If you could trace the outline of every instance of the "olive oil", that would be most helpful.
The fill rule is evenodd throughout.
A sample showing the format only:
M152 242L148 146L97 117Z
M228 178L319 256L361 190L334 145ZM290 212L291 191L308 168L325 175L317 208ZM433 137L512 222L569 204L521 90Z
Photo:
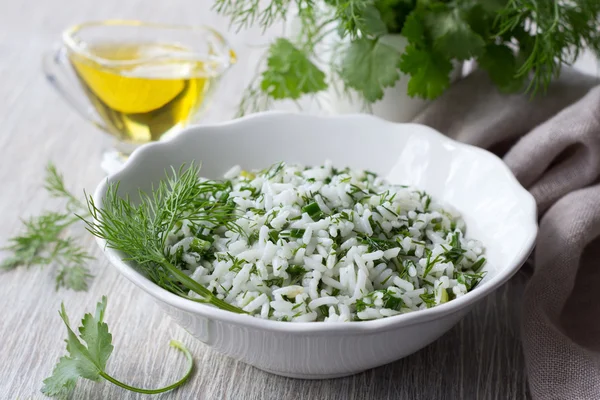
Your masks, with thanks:
M87 95L109 131L123 141L138 144L159 140L163 135L172 129L184 126L205 103L216 78L205 62L194 59L190 50L175 44L149 43L102 43L91 45L87 48L88 55L70 54L69 59Z

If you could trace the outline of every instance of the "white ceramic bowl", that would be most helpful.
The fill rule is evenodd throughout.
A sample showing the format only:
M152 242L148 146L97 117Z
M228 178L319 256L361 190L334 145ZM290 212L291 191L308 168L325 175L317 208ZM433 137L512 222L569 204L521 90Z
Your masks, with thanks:
M191 127L170 141L148 144L136 150L121 171L110 176L97 187L94 197L100 207L109 182L120 181L120 194L136 194L138 189L147 190L164 176L165 169L193 161L202 162L202 175L211 178L219 178L232 166L238 164L247 169L261 169L280 160L315 165L330 159L334 165L369 169L386 177L393 183L413 184L429 192L437 199L454 206L465 216L467 235L481 240L486 248L488 274L482 283L467 295L430 309L372 321L341 323L312 322L298 323L271 321L232 313L184 299L162 289L137 272L134 266L122 260L122 254L106 248L103 241L98 241L109 260L125 276L155 299L174 320L194 336L219 352L275 374L300 378L328 378L349 375L394 361L415 352L440 337L461 319L473 305L509 279L524 262L532 250L537 232L536 206L533 198L516 180L500 159L485 150L458 143L427 127L415 124L395 124L365 115L324 117L279 113L263 113L216 125Z

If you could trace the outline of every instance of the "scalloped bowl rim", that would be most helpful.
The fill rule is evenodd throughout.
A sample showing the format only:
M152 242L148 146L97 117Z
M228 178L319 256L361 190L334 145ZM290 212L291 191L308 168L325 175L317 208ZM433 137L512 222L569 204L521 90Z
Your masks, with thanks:
M374 320L343 323L335 322L285 322L262 319L244 314L237 314L180 297L156 285L122 260L118 252L107 247L104 239L96 238L97 242L109 260L120 272L137 286L157 299L173 307L209 318L248 327L271 331L294 333L305 333L318 332L322 334L359 334L371 331L385 331L433 320L446 315L457 313L486 296L510 279L525 261L533 249L538 230L537 219L537 206L534 198L527 190L523 188L503 161L491 152L474 146L458 142L429 127L419 124L409 123L403 125L414 125L431 139L447 143L479 153L493 160L499 170L514 184L514 188L526 199L531 217L529 221L523 221L523 229L527 229L529 233L514 263L499 270L492 278L465 295L443 304L427 309ZM318 119L372 119L393 125L397 124L366 114L355 114L339 116L319 116L270 111L252 114L241 118L219 123L193 126L187 128L171 139L147 144L135 150L121 170L110 175L101 181L94 192L93 199L98 207L102 208L102 198L110 181L115 181L129 169L135 168L136 163L154 148L167 147L176 147L183 143L190 134L197 135L206 129L219 129L226 130L233 125L243 124L249 120L287 117L291 115L295 118Z

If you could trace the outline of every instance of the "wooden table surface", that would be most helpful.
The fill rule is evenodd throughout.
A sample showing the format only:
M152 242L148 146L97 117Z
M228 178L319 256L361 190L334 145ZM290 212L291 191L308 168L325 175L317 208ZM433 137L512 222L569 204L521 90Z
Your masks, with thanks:
M123 381L143 387L157 387L175 380L184 370L184 358L167 345L171 337L183 341L193 353L197 367L189 383L178 390L157 396L162 399L333 399L521 399L529 396L519 333L519 313L526 276L522 272L483 302L457 326L432 345L400 361L347 378L321 381L304 381L275 376L215 353L174 324L149 297L118 274L102 257L91 237L81 229L82 240L97 259L89 264L95 277L88 292L54 291L55 267L20 269L0 274L0 399L43 399L39 388L65 350L63 340L67 334L57 311L63 301L73 321L77 320L105 294L109 299L106 319L112 331L115 350L109 364L108 371ZM47 208L58 209L62 203L50 199L42 187L45 164L52 159L64 173L68 185L73 191L92 190L104 175L99 166L102 151L110 146L110 140L74 113L45 82L40 65L41 55L52 47L65 27L84 20L115 18L146 19L160 22L209 24L226 31L228 22L210 11L211 0L23 0L15 1L1 0L0 13L0 157L0 245L21 230L20 217L27 217ZM246 45L267 43L256 29L240 35L230 34L232 44L239 52L241 62L226 76L205 121L225 120L232 117L241 89L250 78L259 49L253 49ZM73 399L137 399L143 396L124 391L106 382L80 381ZM591 71L596 67L588 60Z

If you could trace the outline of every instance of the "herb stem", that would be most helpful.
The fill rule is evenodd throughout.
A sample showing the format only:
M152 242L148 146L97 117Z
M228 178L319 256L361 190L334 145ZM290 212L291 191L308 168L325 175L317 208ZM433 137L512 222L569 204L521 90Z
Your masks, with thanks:
M245 314L246 312L241 309L230 304L214 296L212 292L185 274L166 260L164 259L163 264L174 276L176 280L183 284L188 288L204 298L207 302L216 306L222 309L240 314Z
M184 353L188 361L188 368L184 376L179 380L172 384L162 388L154 389L147 389L134 387L119 381L101 370L99 374L104 378L115 385L127 390L138 393L147 394L156 394L166 392L176 388L185 383L189 378L193 370L193 357L187 348L180 342L175 340L171 340L170 345L175 348Z

